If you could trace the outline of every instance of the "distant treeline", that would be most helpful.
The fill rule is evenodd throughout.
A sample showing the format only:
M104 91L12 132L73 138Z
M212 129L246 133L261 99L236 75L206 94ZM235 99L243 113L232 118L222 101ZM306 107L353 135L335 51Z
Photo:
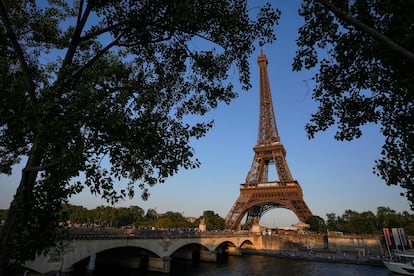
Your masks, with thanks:
M68 205L64 205L61 216L62 222L76 226L92 226L113 227L134 226L137 228L146 228L150 227L163 228L197 228L201 219L204 217L208 230L223 230L225 225L225 220L213 211L209 210L203 212L203 215L197 218L185 218L182 213L171 211L161 214L157 213L156 209L148 209L146 213L140 206L121 207L101 206L90 210L82 206ZM407 235L414 235L414 215L406 211L400 213L388 207L378 207L376 214L370 211L358 212L351 210L346 210L343 215L338 216L334 213L330 213L326 214L326 221L322 218L318 216L314 216L306 221L310 226L310 231L322 233L328 231L338 231L347 234L381 234L383 228L404 228ZM0 221L6 219L7 210L0 210Z
M69 205L65 205L62 212L62 217L66 223L68 223L79 226L94 226L113 227L134 226L138 228L156 227L157 228L195 228L199 226L200 219L204 217L208 229L215 230L224 229L224 219L210 210L203 212L203 215L198 218L186 218L182 213L170 211L162 214L157 213L157 210L152 208L148 209L146 213L140 206L121 207L101 206L90 210L81 206Z
M326 214L327 219L326 221L320 217L314 216L306 221L311 227L309 229L316 232L335 231L343 232L345 234L381 234L383 228L404 228L406 233L409 235L414 235L414 215L406 211L400 213L388 207L378 207L376 214L370 211L361 212L361 213L351 210L346 210L342 216L338 216L334 213L330 213Z
M90 210L84 207L75 205L65 204L60 215L62 224L79 227L127 227L146 228L150 227L163 228L197 228L201 219L204 218L208 230L220 230L224 229L224 224L225 220L213 211L209 210L203 212L203 215L198 218L186 218L182 213L170 211L162 214L157 213L156 209L148 209L146 213L140 206L121 207L101 206ZM7 215L7 210L0 210L0 222L6 219Z

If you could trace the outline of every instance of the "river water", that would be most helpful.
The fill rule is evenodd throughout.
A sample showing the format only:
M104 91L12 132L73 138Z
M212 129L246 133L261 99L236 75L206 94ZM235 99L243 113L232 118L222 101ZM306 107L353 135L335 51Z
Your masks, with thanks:
M294 276L299 275L314 276L367 276L371 275L375 276L392 275L385 267L380 267L361 265L334 263L305 261L289 259L285 259L268 256L245 255L243 256L229 256L226 260L221 263L197 262L178 260L172 260L171 267L171 271L168 275L190 276L227 275L237 275L262 276L266 275L279 276ZM132 269L128 269L102 265L96 267L95 271L91 273L80 271L74 271L68 275L90 275L102 276L117 275L133 276L137 275L158 276L166 274Z

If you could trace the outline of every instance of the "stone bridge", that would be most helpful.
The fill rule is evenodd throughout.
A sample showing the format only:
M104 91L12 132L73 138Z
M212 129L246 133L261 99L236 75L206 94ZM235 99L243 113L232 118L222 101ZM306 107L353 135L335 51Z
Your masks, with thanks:
M89 258L88 270L93 270L95 266L95 262L97 254L105 251L120 248L137 248L141 249L137 262L146 266L148 270L168 273L170 270L170 264L171 258L197 259L201 261L211 261L215 262L219 256L223 254L234 255L241 255L241 249L249 248L252 249L261 249L261 236L247 233L205 232L185 232L163 231L154 231L148 230L145 232L136 231L122 234L106 234L98 233L76 234L71 235L71 241L67 241L61 250L55 249L45 256L41 255L33 261L25 264L26 267L40 273L46 273L56 271L71 271L74 265L83 260ZM144 258L147 264L142 264Z

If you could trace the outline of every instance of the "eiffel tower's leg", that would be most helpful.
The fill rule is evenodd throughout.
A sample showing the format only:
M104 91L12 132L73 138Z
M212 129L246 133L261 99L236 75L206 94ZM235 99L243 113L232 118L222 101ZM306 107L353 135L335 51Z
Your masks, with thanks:
M246 227L251 228L252 225L259 222L260 218L261 208L261 206L254 206L248 210L247 214L246 223L245 222Z
M241 217L244 213L244 211L246 207L247 203L246 197L242 194L241 194L233 205L233 206L229 212L226 217L225 224L225 229L228 230L240 230L240 220L243 218Z

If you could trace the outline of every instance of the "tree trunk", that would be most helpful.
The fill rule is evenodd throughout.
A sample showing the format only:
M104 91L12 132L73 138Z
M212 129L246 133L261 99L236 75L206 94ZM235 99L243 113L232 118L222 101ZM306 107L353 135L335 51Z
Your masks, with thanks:
M40 165L40 153L34 144L32 152L28 159L25 167L22 171L22 177L14 197L10 205L5 224L0 234L0 275L6 275L8 269L9 269L11 254L10 242L18 238L22 228L28 221L28 210L32 209L34 204L33 197L33 190L37 177L38 171L29 169Z

